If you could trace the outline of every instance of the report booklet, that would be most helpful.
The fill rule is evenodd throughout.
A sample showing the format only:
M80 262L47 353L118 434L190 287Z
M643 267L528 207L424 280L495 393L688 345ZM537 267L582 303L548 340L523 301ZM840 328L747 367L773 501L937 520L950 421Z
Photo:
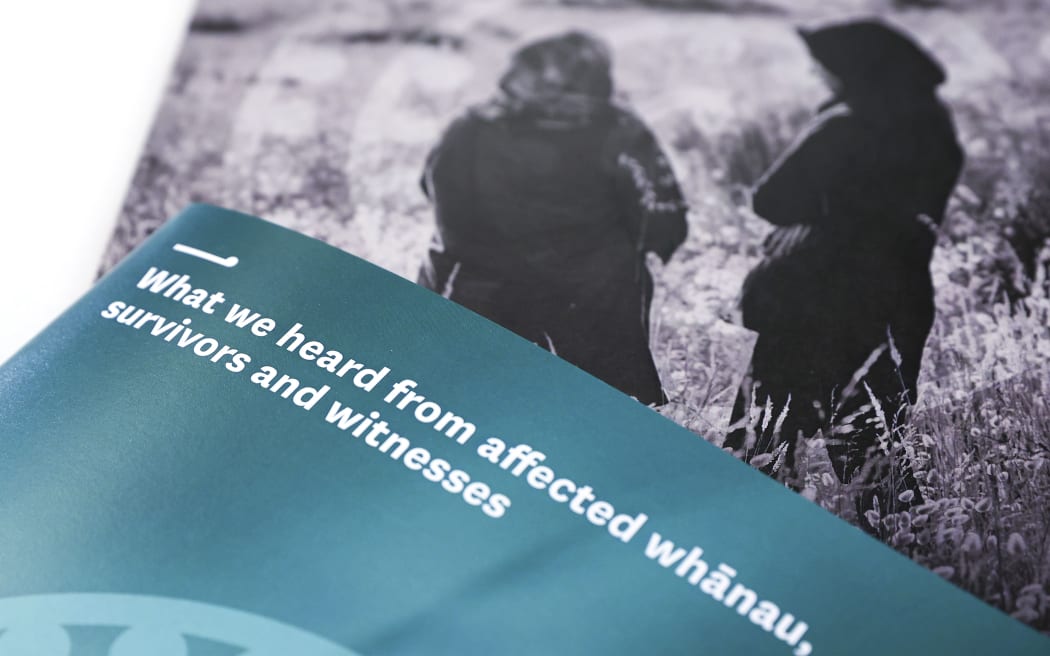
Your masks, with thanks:
M758 470L773 481L1021 623L1050 636L1050 117L1050 12L1045 1L791 0L199 0L99 269L101 276L190 203L207 203L260 217L339 248L469 310L581 370ZM301 333L318 372L351 381L359 373L326 355L341 340L342 326L327 325L328 339ZM175 316L134 329L190 340L197 326L165 328ZM769 557L792 569L801 554L771 539ZM314 278L317 288L342 289L342 270ZM640 436L633 447L639 461L664 448ZM764 526L786 519L767 511L735 520ZM301 265L280 261L269 275L275 283ZM527 394L516 400L542 418L550 411ZM239 353L225 352L215 366L240 368ZM824 533L812 533L807 550L827 548ZM402 329L423 336L430 328L405 319ZM594 409L571 395L565 401L585 415ZM315 413L335 399L332 390L316 400ZM461 357L488 362L488 354L470 351ZM488 497L480 507L501 513Z
M597 378L458 304L343 251L261 219L211 206L195 204L167 223L100 280L93 289L0 369L0 654L129 656L467 654L1009 654L1046 655L1050 641Z

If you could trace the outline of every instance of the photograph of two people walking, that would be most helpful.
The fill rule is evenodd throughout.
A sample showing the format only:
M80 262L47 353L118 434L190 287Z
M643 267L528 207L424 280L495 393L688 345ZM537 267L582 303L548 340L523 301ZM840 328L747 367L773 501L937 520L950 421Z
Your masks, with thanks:
M310 234L399 273L520 335L674 420L970 592L1044 632L1050 631L1050 194L1050 10L1043 3L907 2L761 3L707 0L454 3L285 2L202 0L103 264L104 271L187 202L204 201L250 212Z

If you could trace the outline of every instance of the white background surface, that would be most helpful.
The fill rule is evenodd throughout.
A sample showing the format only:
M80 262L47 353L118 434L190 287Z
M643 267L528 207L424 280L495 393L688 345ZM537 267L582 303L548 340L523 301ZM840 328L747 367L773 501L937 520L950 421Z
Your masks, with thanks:
M193 7L193 0L54 0L6 0L0 3L0 272L0 363L10 356L90 287L101 255L152 120Z

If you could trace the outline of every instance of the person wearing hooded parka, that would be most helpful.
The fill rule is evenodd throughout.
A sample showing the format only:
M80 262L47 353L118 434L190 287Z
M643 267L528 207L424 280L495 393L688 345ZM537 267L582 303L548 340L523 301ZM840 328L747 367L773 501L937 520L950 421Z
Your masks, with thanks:
M435 209L436 231L419 276L419 283L521 335L646 404L666 401L649 346L649 314L653 283L645 258L651 252L666 262L686 237L685 206L675 176L650 130L634 114L613 101L610 52L603 42L585 33L571 32L535 41L516 52L493 100L469 109L451 124L427 159L422 184Z
M949 112L935 91L947 79L939 63L901 31L875 19L835 24L800 34L834 94L804 133L756 184L752 199L754 212L775 227L764 244L765 256L744 281L741 305L744 325L758 332L749 375L738 393L726 445L774 476L793 470L798 441L821 433L837 477L858 487L857 503L861 526L872 532L862 514L876 506L884 512L923 501L908 463L889 456L911 404L915 404L923 350L934 319L934 292L929 269L939 226L964 161Z

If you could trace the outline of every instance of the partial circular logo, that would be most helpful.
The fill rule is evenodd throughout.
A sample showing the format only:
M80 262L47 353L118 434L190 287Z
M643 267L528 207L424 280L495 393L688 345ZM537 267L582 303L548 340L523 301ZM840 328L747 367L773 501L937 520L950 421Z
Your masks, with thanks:
M330 641L279 621L239 610L192 601L159 597L116 594L50 594L0 599L0 656L360 656Z

